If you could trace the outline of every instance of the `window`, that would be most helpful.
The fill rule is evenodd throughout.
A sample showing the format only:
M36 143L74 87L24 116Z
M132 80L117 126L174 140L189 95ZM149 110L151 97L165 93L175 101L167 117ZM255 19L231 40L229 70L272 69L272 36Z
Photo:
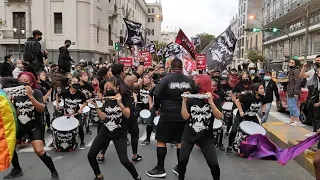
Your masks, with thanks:
M148 18L148 24L150 22L150 18Z
M152 18L152 22L154 22L154 18Z
M62 13L54 13L54 33L57 34L61 34L63 33L62 28Z
M150 8L148 8L148 13L152 13L150 11Z
M151 30L151 35L154 35L154 29Z
M243 12L247 11L246 10L246 4L244 2L243 8Z
M154 13L154 8L152 8L152 13Z
M250 50L252 47L252 38L250 38Z
M97 27L97 43L99 43L100 29L100 27Z
M18 29L18 31L25 30L26 24L25 12L13 12L13 27ZM26 32L23 36L21 33L14 33L14 39L18 39L19 37L22 38L26 38Z
M255 46L258 47L258 35L256 35L256 37Z

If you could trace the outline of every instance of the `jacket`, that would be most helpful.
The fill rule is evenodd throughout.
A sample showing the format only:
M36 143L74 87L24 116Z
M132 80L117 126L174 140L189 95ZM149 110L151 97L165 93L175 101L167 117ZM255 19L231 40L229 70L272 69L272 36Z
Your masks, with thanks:
M265 87L265 97L266 103L271 103L273 100L273 95L275 95L277 101L281 100L280 99L280 98L277 85L275 81L271 79L267 85L266 87L264 82L263 86Z
M4 77L12 76L13 67L9 62L5 61L5 62L1 64L0 73L1 76Z
M58 61L58 65L61 67L70 67L71 65L71 61L73 61L70 56L69 53L69 52L66 46L63 46L59 48L59 52L60 52Z
M28 43L33 43L31 42L32 40L34 44L33 44L32 48L32 52L34 56L34 60L31 62L30 63L32 67L36 70L43 68L43 59L44 55L42 51L40 42L35 38L33 37L31 37L27 39L27 41Z
M291 98L295 96L295 95L300 96L301 92L301 85L300 70L297 68L292 68L294 69L290 69L288 73L288 77L289 81L287 85L287 94L289 98Z

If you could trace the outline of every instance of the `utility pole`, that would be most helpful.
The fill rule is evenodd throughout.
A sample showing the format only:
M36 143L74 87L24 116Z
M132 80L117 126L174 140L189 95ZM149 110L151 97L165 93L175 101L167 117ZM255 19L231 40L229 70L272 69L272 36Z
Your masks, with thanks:
M308 40L309 28L310 24L309 11L309 4L307 4L305 8L306 12L305 26L306 26L305 36L305 40L304 55L304 59L305 63L307 61L308 51Z

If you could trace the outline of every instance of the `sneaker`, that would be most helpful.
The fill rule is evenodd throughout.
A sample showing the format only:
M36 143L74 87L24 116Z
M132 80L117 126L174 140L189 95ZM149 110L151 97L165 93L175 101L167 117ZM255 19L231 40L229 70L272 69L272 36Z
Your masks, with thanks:
M103 157L99 156L101 157L98 157L98 163L100 164L104 163L105 159L103 155Z
M289 125L293 123L295 123L291 121L288 121L284 122L284 123Z
M143 179L139 176L134 180L141 180Z
M150 140L145 140L141 142L140 145L149 145L150 144Z
M230 146L228 146L226 150L226 154L229 155L232 153L232 147Z
M93 180L104 180L104 179L103 175L102 177L95 177L95 179Z
M131 144L128 138L127 139L127 146L130 146Z
M225 148L223 144L222 144L217 147L221 150L219 151L225 151Z
M176 143L175 142L171 142L170 144L171 146L172 147L176 149L177 149Z
M86 129L86 134L91 135L92 135L92 132L89 128L87 131Z
M46 132L49 134L52 134L52 129L50 128L48 128Z
M22 169L12 169L10 173L4 176L4 179L12 179L18 177L23 176L23 174Z
M289 125L292 127L296 127L300 125L296 122L294 122Z
M146 174L150 177L161 178L166 177L166 174L165 169L159 170L158 166L157 166L151 170L146 172Z
M134 162L138 162L142 160L143 159L142 156L138 155L136 156L138 157L132 158L133 163Z
M178 166L176 166L172 169L173 173L175 173L178 177L179 175L178 170Z
M84 150L85 148L85 143L81 143L79 148L80 150Z
M227 138L225 139L229 138L229 132L226 132L224 136L224 138Z
M300 121L296 123L298 124L297 125L302 127L307 126Z
M309 134L305 134L305 137L308 138L313 136L317 133L315 132L313 132Z
M53 143L54 142L50 143L48 147L52 148L53 147L54 147Z
M55 172L51 174L51 180L59 180L59 176L57 172Z

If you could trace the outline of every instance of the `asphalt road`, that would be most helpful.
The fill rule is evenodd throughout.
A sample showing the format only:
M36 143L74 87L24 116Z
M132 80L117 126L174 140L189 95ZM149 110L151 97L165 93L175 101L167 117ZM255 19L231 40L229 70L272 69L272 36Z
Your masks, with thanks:
M275 161L259 160L249 160L232 155L229 156L217 149L218 158L221 170L221 180L314 180L315 178L294 161L290 161L287 165L283 166ZM87 159L87 153L90 147L91 143L95 136L85 135L85 141L87 145L86 150L76 150L75 152L67 153L57 152L53 149L46 147L53 160L60 175L60 180L91 180L95 177ZM49 171L39 158L33 153L33 149L29 146L18 151L19 160L25 175L16 180L43 180L50 179L50 175ZM118 159L114 146L110 145L107 151L105 163L100 165L101 170L104 175L106 180L130 180L132 179L129 173L121 164ZM187 169L186 180L207 180L212 179L210 171L202 154L198 147L194 147ZM153 179L145 175L145 171L152 169L156 164L156 150L155 141L153 137L152 143L147 146L139 146L138 152L144 159L140 162L134 164L143 180L149 180ZM167 174L166 180L175 180L179 178L172 172L172 168L177 164L176 155L176 150L168 145L168 151L165 163ZM269 119L271 121L278 121L280 119L288 118L288 114L283 114L282 118L275 112L271 112ZM140 140L144 140L145 129L145 125L140 125ZM0 173L1 180L10 169ZM50 135L46 134L46 139L47 143L51 140ZM128 149L128 155L131 159L131 145ZM92 125L91 130L96 134L96 127Z

